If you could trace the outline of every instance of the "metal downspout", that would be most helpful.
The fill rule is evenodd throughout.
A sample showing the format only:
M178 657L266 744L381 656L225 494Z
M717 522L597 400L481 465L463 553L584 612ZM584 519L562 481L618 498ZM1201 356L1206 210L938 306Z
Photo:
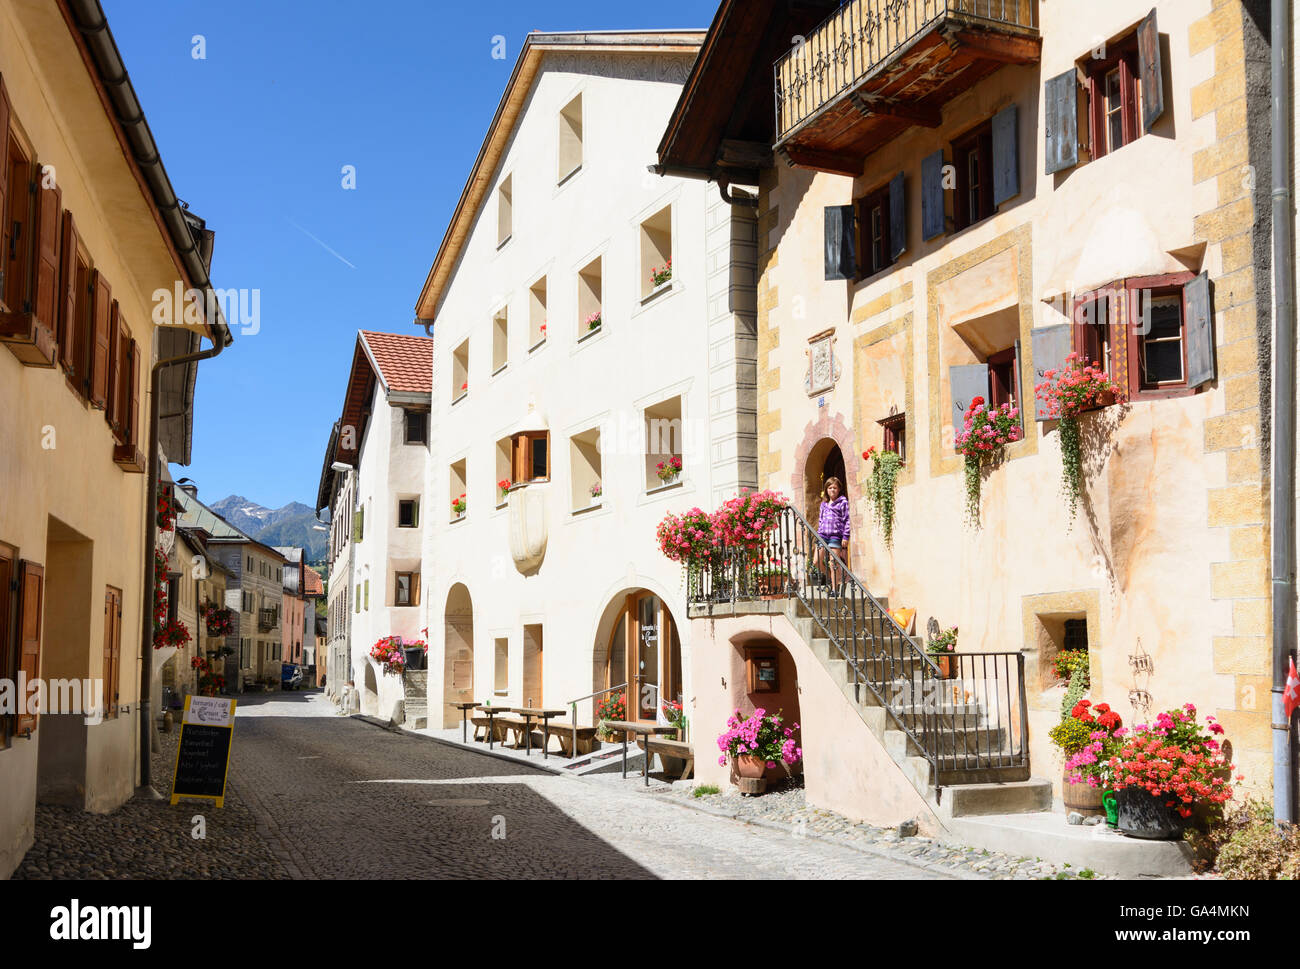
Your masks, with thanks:
M1296 645L1296 588L1295 478L1296 348L1294 292L1293 218L1291 132L1291 0L1271 0L1271 47L1272 213L1275 316L1274 353L1274 381L1272 391L1273 455L1271 481L1272 581L1272 640L1273 680L1271 694L1274 808L1276 822L1296 822L1291 725L1285 711L1284 691Z

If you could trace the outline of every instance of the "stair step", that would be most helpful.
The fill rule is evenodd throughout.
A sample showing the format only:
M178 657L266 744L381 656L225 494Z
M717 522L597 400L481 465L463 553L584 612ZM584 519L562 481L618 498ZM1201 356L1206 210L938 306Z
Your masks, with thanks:
M1052 787L1050 781L1040 778L1026 778L1021 781L965 784L949 787L945 785L941 798L941 808L946 815L953 817L1020 813L1051 810L1052 801Z

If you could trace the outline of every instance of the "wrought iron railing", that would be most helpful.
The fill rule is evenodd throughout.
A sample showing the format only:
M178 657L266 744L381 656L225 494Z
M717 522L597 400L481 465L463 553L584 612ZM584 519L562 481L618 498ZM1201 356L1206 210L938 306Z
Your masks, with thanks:
M905 631L851 570L838 560L826 542L795 508L787 506L757 548L724 548L711 562L687 567L688 598L692 605L708 607L767 599L797 598L830 644L831 658L844 660L858 701L867 690L935 768L935 786L954 781L956 772L1024 771L1028 769L1027 720L1023 655L1014 652L931 654Z
M779 144L800 124L845 91L853 89L876 68L939 22L950 17L978 25L1007 26L1037 29L1037 0L849 0L774 64L776 139Z

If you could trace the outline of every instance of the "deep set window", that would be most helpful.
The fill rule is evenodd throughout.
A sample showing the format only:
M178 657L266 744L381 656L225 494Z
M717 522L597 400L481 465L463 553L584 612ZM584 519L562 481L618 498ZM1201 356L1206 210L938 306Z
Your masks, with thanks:
M513 436L513 480L516 484L550 479L549 431L523 433Z
M419 499L404 499L398 501L398 527L407 528L413 528L418 527L419 521Z
M415 606L419 604L420 572L396 572L394 579L394 605L400 607Z
M956 187L954 199L954 221L956 230L960 230L990 217L994 214L992 170L993 166L993 144L991 124L985 123L953 144L953 156L956 173Z
M413 444L424 445L428 444L428 413L423 411L404 410L404 442L409 445Z

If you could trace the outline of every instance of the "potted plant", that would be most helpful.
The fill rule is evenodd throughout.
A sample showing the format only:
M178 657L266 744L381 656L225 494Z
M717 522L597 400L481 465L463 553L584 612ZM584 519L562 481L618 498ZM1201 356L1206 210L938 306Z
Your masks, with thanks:
M1105 793L1111 789L1112 774L1108 761L1119 751L1125 731L1120 717L1105 703L1093 704L1082 698L1050 733L1050 737L1066 756L1062 785L1062 798L1066 808L1087 815L1105 815Z
M1120 389L1105 372L1073 351L1065 358L1065 367L1060 370L1049 369L1044 372L1044 381L1035 387L1036 398L1042 402L1044 415L1049 419L1057 419L1062 457L1062 486L1069 514L1069 528L1073 525L1078 501L1082 493L1082 461L1079 417L1082 413L1113 402L1120 394Z
M401 646L404 660L404 671L418 671L427 669L427 659L428 645L422 641L413 641L407 642L403 641ZM402 637L397 637L400 641Z
M789 569L773 556L767 563L759 562L752 571L756 581L756 590L758 595L765 600L775 600L788 596L790 588L790 576Z
M895 502L897 479L902 463L898 454L890 451L879 451L874 447L869 447L863 454L863 459L872 461L871 472L866 484L865 495L874 508L874 515L881 528L883 538L887 549L892 549L892 542L895 514Z
M658 288L672 279L672 261L670 258L663 267L652 267L651 273L652 289Z
M674 739L684 741L686 737L687 720L682 703L664 699L660 705L665 718L677 731Z
M603 493L601 482L597 481L589 488L590 500L590 506L596 506L600 504Z
M497 484L500 496L500 502L504 503L511 487L513 483L508 479L501 479Z
M161 531L168 531L174 528L178 507L174 494L170 488L162 488L158 494L156 514L157 528Z
M463 516L467 507L466 496L464 492L460 496L452 501L452 510L454 517L458 519Z
M952 679L958 677L958 662L955 655L958 633L958 627L955 626L941 632L927 642L926 651L939 667L939 679Z
M1189 703L1180 708L1158 714L1153 724L1140 724L1124 737L1118 751L1109 758L1110 781L1116 793L1119 831L1125 835L1146 840L1169 840L1179 838L1197 809L1207 813L1212 822L1222 811L1222 805L1232 797L1232 765L1216 736L1224 734L1223 727L1209 716L1206 728L1197 722L1196 708Z
M656 467L656 471L657 475L662 482L666 484L670 483L676 479L680 474L682 470L682 460L679 456L674 456L665 462L659 462Z
M602 323L602 314L599 309L588 316L584 321L588 333L593 332L601 327Z
M626 693L608 693L598 706L596 715L597 723L602 725L604 721L619 722L626 722ZM602 742L611 742L616 739L615 734L600 725L597 735Z
M754 781L755 793L762 793L765 783L764 776L767 769L776 769L779 762L789 775L789 766L798 762L802 757L802 749L792 735L799 727L798 723L786 727L780 714L768 715L765 709L757 708L752 716L742 719L738 709L727 721L727 729L716 740L720 751L719 764L725 766L731 759L739 777Z
M401 636L389 636L382 638L375 643L370 652L369 656L382 666L385 674L401 675L406 667L406 660Z
M965 457L964 480L966 495L966 521L978 525L982 470L985 463L995 458L1006 444L1020 440L1023 435L1019 420L1020 410L1009 403L990 409L982 396L975 396L964 414L963 428L957 429L954 442L956 451Z

